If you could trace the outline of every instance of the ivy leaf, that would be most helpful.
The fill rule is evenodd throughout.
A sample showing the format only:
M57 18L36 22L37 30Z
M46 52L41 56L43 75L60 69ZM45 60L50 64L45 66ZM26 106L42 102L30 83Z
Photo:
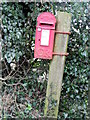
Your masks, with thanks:
M27 108L30 112L32 109L32 108L31 104L30 105L29 103Z

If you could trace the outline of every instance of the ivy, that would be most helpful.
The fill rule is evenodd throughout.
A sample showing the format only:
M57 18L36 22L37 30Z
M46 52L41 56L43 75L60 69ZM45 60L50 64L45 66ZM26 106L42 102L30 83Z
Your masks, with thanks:
M60 2L62 3L48 3L46 2L42 4L37 2L36 3L32 2L33 3L2 3L2 21L3 25L2 32L2 47L3 59L5 59L9 65L14 62L17 64L18 63L22 63L24 57L26 61L25 65L24 66L18 70L21 72L20 75L25 75L26 79L22 81L23 86L27 89L27 94L28 94L30 98L34 99L34 101L26 104L25 111L21 112L22 113L15 111L15 115L20 117L29 116L33 118L32 113L33 109L37 111L37 113L43 115L44 103L43 103L45 99L43 101L38 97L43 94L45 95L47 84L49 65L50 61L48 60L34 59L34 51L35 39L36 21L37 17L41 12L45 12L47 11L51 12L56 15L56 14L58 10L60 11L67 12L72 14L71 29L71 34L69 38L68 45L68 49L69 55L66 59L63 81L62 89L60 101L60 106L58 115L58 119L62 120L68 118L72 118L70 119L77 118L84 119L88 118L87 106L88 104L88 74L89 70L88 65L88 61L89 53L88 55L89 41L88 37L89 27L89 19L88 14L89 4L88 2L84 3L84 2L80 3L76 2L66 3ZM18 102L22 102L29 98L25 97L25 93L24 91L22 92L17 92L18 100ZM28 74L25 74L28 66L29 66L30 70ZM12 84L17 81L13 80L13 82L9 82ZM12 89L7 89L7 91L12 91ZM24 72L22 72L22 69L24 69ZM38 103L37 99L40 99Z

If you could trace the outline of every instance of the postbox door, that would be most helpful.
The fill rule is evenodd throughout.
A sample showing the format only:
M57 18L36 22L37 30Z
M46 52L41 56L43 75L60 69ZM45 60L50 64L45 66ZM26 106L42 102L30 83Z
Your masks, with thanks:
M54 16L50 13L45 13L47 12L40 14L37 19L36 35L35 40L35 46L34 57L37 58L48 59L52 59L52 55L54 42L54 36L55 26L56 20Z

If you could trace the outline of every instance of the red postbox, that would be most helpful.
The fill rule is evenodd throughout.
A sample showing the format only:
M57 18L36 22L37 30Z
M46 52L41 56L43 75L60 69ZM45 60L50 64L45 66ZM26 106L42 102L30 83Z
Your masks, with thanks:
M55 30L56 19L54 15L52 13L48 12L44 12L40 14L37 19L36 33L35 40L35 44L34 57L37 58L48 59L52 59L53 54L54 55L66 56L69 54L67 53L57 53L53 52L54 41L54 37L55 33L58 34L68 34L69 36L70 32L56 31Z
M37 58L48 59L52 59L53 50L54 40L55 26L56 20L55 16L51 13L47 12L44 12L40 14L37 19L36 33L35 40L35 44L34 57Z

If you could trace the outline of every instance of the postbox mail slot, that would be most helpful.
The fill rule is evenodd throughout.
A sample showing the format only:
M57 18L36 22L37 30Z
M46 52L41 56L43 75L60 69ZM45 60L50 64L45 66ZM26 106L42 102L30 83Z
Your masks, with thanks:
M53 24L41 23L40 24L42 26L52 27L51 26L53 27Z
M43 26L54 27L54 24L50 23L44 23L46 22L42 23L44 22L40 22L40 25Z

